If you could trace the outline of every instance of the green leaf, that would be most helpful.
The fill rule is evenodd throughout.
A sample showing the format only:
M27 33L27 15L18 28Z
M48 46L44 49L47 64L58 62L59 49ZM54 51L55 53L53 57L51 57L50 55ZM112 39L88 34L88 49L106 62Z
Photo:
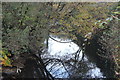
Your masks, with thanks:
M120 8L120 6L118 6L117 9Z
M112 12L115 14L120 14L120 12Z

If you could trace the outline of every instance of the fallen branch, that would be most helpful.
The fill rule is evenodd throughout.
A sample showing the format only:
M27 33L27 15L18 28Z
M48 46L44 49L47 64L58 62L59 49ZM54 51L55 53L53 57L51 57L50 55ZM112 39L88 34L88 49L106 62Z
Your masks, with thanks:
M55 39L50 36L48 37L55 41L61 43L69 43L73 41L62 42Z

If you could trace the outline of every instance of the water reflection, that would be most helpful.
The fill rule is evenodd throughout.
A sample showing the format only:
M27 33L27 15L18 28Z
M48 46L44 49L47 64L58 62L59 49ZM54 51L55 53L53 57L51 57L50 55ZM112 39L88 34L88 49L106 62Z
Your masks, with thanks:
M60 43L51 39L50 37L48 43L48 53L44 55L44 59L45 58L50 60L46 60L46 62L48 61L47 65L46 66L46 67L55 78L70 78L77 77L82 78L80 77L85 78L104 78L103 74L101 73L99 68L97 67L96 66L94 63L89 62L89 61L86 55L85 56L83 61L81 61L82 56L83 54L82 55L82 50L81 50L78 52L77 52L80 48L76 44L72 42L68 43ZM67 39L65 40L55 37L53 38L56 40L65 42L67 41L71 41ZM77 61L76 62L75 55L78 54L79 54Z
M55 41L50 38L49 39L48 44L49 42L48 47L49 45L48 50L48 51L50 54L51 55L58 56L62 58L62 57L66 57L68 58L66 59L71 58L73 57L73 53L74 53L79 49L79 45L78 47L75 43L72 42L68 43L60 43ZM53 38L59 41L65 42L69 42L71 40L66 40L62 39L55 37L57 38ZM68 55L69 55L69 56L68 57Z

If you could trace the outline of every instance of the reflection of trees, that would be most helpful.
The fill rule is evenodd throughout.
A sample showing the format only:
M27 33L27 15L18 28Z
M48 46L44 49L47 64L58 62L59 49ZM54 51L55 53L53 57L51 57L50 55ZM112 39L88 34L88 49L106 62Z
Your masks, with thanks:
M64 75L68 74L68 78L74 77L76 77L74 76L78 74L77 78L79 76L80 77L85 76L81 73L84 73L85 70L87 70L87 65L83 62L85 61L82 61L84 57L81 58L81 60L77 59L81 56L77 56L80 54L80 50L77 50L74 54L73 52L74 56L72 58L68 58L70 57L67 55L68 57L64 56L62 58L58 56L53 55L55 56L46 55L46 58L44 55L43 59L46 66L47 67L48 65L49 69L48 69L54 76L55 77L61 77L59 76ZM59 74L56 72L59 72L61 70L62 72L61 68L62 69L66 70L64 71ZM57 70L54 68L57 67L58 69ZM51 71L55 70L54 72ZM80 75L81 74L83 75Z

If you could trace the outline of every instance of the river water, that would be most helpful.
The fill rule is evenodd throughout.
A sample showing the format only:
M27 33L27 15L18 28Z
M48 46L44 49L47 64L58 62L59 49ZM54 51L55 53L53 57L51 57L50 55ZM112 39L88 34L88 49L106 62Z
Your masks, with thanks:
M95 63L93 63L89 61L86 55L84 56L83 60L81 61L83 53L79 46L73 42L70 42L70 40L68 39L59 38L55 36L52 36L55 40L52 39L50 37L48 41L48 53L47 54L44 54L44 58L49 58L50 59L49 62L46 67L48 71L50 71L50 72L55 78L73 78L76 77L76 78L105 78L105 76L103 76L103 73L100 71L100 68L98 68ZM57 42L57 41L60 41L63 42L63 43ZM77 58L75 57L77 53ZM68 43L64 43L64 42L68 42ZM79 50L79 52L77 52ZM54 41L57 40L57 41Z

